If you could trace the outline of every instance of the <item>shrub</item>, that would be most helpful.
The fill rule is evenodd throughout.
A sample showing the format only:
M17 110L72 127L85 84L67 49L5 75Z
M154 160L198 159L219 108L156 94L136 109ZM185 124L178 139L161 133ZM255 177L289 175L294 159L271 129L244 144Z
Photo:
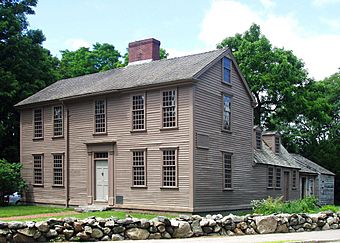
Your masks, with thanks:
M317 204L317 200L315 197L311 196L312 197L305 197L307 198L297 200L284 202L281 197L276 198L274 199L270 197L266 198L268 199L256 200L252 201L251 204L253 209L253 213L260 214L269 215L267 214L282 213L308 213L315 212L318 208Z
M326 206L322 206L319 211L323 212L327 211L331 211L335 213L338 212L340 212L340 208L339 208L334 205L324 205Z
M7 204L6 199L5 201L5 196L13 194L14 192L18 192L20 193L27 187L26 183L22 178L20 172L22 165L18 163L10 163L5 160L0 160L0 205L4 205Z

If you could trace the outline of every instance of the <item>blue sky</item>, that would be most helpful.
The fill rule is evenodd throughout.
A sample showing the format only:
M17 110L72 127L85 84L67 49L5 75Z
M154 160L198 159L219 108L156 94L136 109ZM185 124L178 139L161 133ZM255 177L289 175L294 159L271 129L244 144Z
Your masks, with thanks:
M340 0L288 0L284 1L266 0L246 0L242 1L226 0L123 0L119 1L109 0L60 0L56 1L48 0L40 0L35 10L36 14L28 17L30 28L42 30L46 37L45 47L51 50L52 54L60 56L59 50L75 50L82 46L89 47L96 42L113 44L123 55L129 42L145 38L153 37L161 41L161 46L167 50L172 57L195 53L213 49L223 38L244 32L254 22L260 25L263 33L267 36L274 46L281 47L292 50L298 57L304 60L311 77L321 79L336 72L340 66Z

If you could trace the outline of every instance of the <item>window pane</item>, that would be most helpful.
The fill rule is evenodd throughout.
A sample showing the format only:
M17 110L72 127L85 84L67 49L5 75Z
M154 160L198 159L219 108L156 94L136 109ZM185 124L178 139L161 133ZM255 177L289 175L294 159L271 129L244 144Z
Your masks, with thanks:
M63 155L61 154L56 154L54 155L53 156L53 184L56 185L63 185Z
M224 69L224 81L230 83L230 70L225 68Z
M43 183L43 156L41 155L34 155L33 158L34 182L34 184L38 184L42 185Z
M102 133L106 132L106 116L105 101L103 100L98 100L96 101L95 102L95 132L98 133Z
M231 98L228 96L224 95L223 98L223 129L228 130L230 130L231 124Z
M223 81L229 83L230 83L231 79L231 60L225 57L224 56L223 63Z
M171 90L169 91L164 91L163 94L162 100L162 104L163 122L162 120L163 127L176 127L176 115L177 117L176 110L176 90Z
M145 164L145 156L144 151L133 151L133 185L136 186L144 186L146 185Z
M231 67L231 60L226 57L224 57L223 62L224 68L226 68L230 69Z
M53 118L54 132L54 136L62 136L63 134L63 116L62 112L63 112L62 106L57 106L53 108Z
M37 109L35 110L34 111L34 138L42 138L43 136L43 118L42 109Z
M231 159L232 155L227 153L223 153L224 172L224 188L232 188L232 161Z
M274 171L274 168L273 167L269 167L268 170L268 187L272 188L273 186Z
M275 153L280 153L280 139L277 135L275 138Z
M145 118L144 103L145 105L144 97L143 95L139 95L137 96L133 96L132 109L132 129L135 130L141 130L145 129Z
M176 187L177 185L177 181L176 162L176 150L163 150L163 186L166 187Z
M256 147L257 149L261 149L262 148L261 133L260 131L256 131Z
M278 188L282 187L281 186L281 168L276 168L276 183L275 187Z

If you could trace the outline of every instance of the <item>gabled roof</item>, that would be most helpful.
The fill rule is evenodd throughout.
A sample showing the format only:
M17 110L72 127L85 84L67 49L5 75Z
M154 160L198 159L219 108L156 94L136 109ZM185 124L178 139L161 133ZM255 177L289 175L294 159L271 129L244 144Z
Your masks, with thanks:
M291 158L285 148L281 145L280 149L281 153L280 154L276 154L270 149L266 143L262 142L262 149L254 149L254 162L260 164L264 164L268 165L284 167L291 168L300 169L300 166L299 166L295 163L293 158Z
M311 171L315 173L319 173L323 174L332 175L334 176L335 174L321 166L310 160L302 156L302 155L291 153L290 155L295 159L296 163L300 165L304 171L305 170Z
M71 78L58 81L15 105L18 107L43 102L65 99L111 92L120 92L118 91L134 88L139 88L151 86L191 80L197 80L202 71L217 61L225 55L229 54L235 62L233 57L229 49L219 49L213 51L169 59L164 59L147 63L125 66L127 67L113 69L108 71ZM253 97L242 75L240 74L242 79L251 98L254 101ZM235 65L237 70L239 66Z

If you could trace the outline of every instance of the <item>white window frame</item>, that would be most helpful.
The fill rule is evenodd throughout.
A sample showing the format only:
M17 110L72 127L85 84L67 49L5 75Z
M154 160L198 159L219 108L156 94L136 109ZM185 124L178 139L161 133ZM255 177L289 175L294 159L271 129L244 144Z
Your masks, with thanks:
M164 129L170 129L177 128L178 126L178 89L176 88L172 89L164 90L161 91L161 128ZM174 112L175 112L174 121L168 122L170 123L174 122L175 124L171 126L163 126L167 123L165 122L164 121L164 114L166 113L166 109L171 108L173 107L174 109L173 113ZM167 92L174 92L174 101L175 105L164 105L164 93L166 93Z
M52 113L53 129L53 137L63 137L64 133L63 134L64 124L64 112L63 105L57 105L52 107ZM56 132L57 126L56 128L57 121L61 121L61 134L56 134ZM59 107L61 108L61 118L56 118L55 115L56 108L60 108Z
M132 172L132 187L140 188L144 188L147 187L147 150L145 149L134 149L132 150L131 150ZM142 168L143 170L143 175L144 179L143 184L139 184L135 182L137 182L135 179L135 172L138 171L138 168ZM143 165L136 165L135 162L135 153L143 153Z
M63 187L64 185L64 154L62 153L52 153L53 163L53 186L56 187ZM61 156L61 167L56 167L56 156ZM56 173L61 173L61 183L56 183ZM58 177L60 177L59 175ZM60 181L59 179L58 181Z
M232 126L232 96L231 96L227 94L223 93L222 96L222 131L231 132ZM225 112L228 113L229 113L229 128L225 128ZM224 101L225 97L229 98L229 111L226 110L224 105L225 103Z
M33 109L33 139L43 139L44 137L44 115L43 108L36 108L38 109ZM36 136L37 132L37 125L38 127L37 123L41 123L41 136ZM39 121L36 120L36 111L39 111L40 109L41 115L41 120Z
M161 158L162 163L162 167L161 171L162 175L161 174L162 180L162 184L161 188L178 188L178 148L161 148L161 152L162 160ZM174 185L168 186L170 185L165 185L166 182L164 177L165 169L165 168L169 168L167 167L175 167L174 171L175 175L174 177L175 177ZM167 151L174 151L175 161L174 165L164 165L165 160L164 159L164 153ZM170 183L172 183L172 181L167 182Z
M94 134L106 134L107 132L107 104L106 99L96 99L94 102ZM104 131L97 131L97 116L101 116L99 115L104 115ZM104 112L102 113L97 113L97 102L103 102L104 106Z
M233 154L229 152L222 152L222 156L223 170L223 189L226 190L232 190L233 188L233 158L232 160ZM228 156L228 158L227 158L230 162L230 168L227 168L226 165L226 157L224 156ZM226 182L227 178L226 179L227 175L230 176L230 183L228 183Z
M131 96L131 130L134 131L146 131L146 93L142 93L140 94L135 94ZM139 116L136 114L142 111L143 113L142 112L143 116L143 127L141 128L136 128L135 125L135 121L141 120L142 119L137 119L135 120L136 116ZM139 97L141 96L143 100L143 109L134 109L134 105L135 97ZM139 125L141 124L137 124L137 126Z
M280 189L282 185L280 184L282 184L281 179L282 181L282 168L278 167L276 167L275 170L275 188Z
M275 178L275 172L274 167L270 166L268 166L267 171L267 188L271 188L270 189L274 188Z
M43 186L44 184L44 154L33 154L33 185L36 186ZM41 183L37 183L36 176L37 174L35 173L39 173L40 172L41 179ZM40 166L38 167L36 167L36 157L40 157Z

